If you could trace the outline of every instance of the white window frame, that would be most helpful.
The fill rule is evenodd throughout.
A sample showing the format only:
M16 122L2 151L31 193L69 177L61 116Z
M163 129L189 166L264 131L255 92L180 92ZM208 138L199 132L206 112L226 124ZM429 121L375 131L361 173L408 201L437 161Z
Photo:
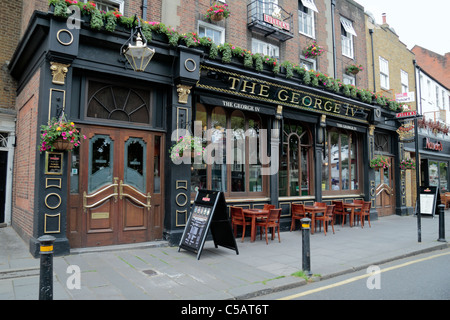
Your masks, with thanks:
M252 39L252 50L250 50L254 53L258 53L272 57L276 58L280 58L279 51L279 47L263 41L256 39Z
M312 38L315 39L315 18L314 11L310 8L304 5L304 4L303 0L302 0L302 4L306 9L306 13L298 9L298 15L299 33ZM310 33L309 30L304 30L305 20L307 25L307 29L310 29Z
M353 28L352 23L351 21L343 17L340 17L340 20L341 24L345 31L345 34L341 32L341 37L342 55L346 56L353 59L354 58L353 37L357 35Z
M119 11L123 14L124 12L124 0L83 0L84 3L91 2L96 3L96 6L98 2L100 2L106 5L108 5L109 2L111 5L115 5L119 7Z
M355 76L347 75L348 74L343 74L343 83L346 84L356 85L356 80Z
M390 89L389 76L389 61L385 59L381 56L379 56L379 60L380 78L380 87L383 89L389 90ZM383 80L384 78L384 82Z
M401 74L401 81L402 93L409 92L409 76L407 72L403 70L400 70Z
M201 38L200 31L200 27L207 29L210 29L215 31L220 32L220 42L218 43L212 39L214 43L219 44L224 44L225 42L225 28L215 25L199 20L198 23L197 33L198 33Z
M305 56L301 55L300 56L300 66L306 67L304 68L307 70L316 70L316 59L314 59L306 58ZM309 64L312 67L310 68L309 69Z

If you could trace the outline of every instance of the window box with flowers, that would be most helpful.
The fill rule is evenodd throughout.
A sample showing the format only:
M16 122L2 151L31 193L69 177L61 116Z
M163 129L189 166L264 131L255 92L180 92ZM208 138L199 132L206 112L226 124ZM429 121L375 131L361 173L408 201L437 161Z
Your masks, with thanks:
M365 70L363 69L362 65L358 65L352 64L346 68L346 72L347 74L351 74L355 75L361 71Z
M414 160L412 159L405 159L401 161L400 165L400 169L402 170L406 170L410 169L412 170L416 169L416 165Z
M304 55L306 59L311 58L315 58L320 56L323 54L324 50L321 46L318 45L316 41L313 41L311 44L306 47L303 51L303 55Z
M378 155L370 160L370 167L374 169L378 169L383 168L383 169L390 168L391 164L388 158L380 155Z
M203 154L205 149L202 143L202 139L198 137L187 136L183 136L179 138L176 144L175 144L170 148L169 152L171 160L176 164L180 164L184 156L186 156L185 152L189 150L189 159L194 158L201 157L203 160Z
M229 17L231 13L229 9L227 4L221 4L217 2L216 2L208 8L207 12L205 15L205 19L209 20L210 21L220 21Z
M61 151L71 150L75 147L79 146L81 142L81 139L86 139L86 135L81 135L78 129L76 128L74 123L65 119L64 115L57 121L56 118L52 118L48 125L41 125L41 138L39 146L39 152L48 151L52 151L56 150Z

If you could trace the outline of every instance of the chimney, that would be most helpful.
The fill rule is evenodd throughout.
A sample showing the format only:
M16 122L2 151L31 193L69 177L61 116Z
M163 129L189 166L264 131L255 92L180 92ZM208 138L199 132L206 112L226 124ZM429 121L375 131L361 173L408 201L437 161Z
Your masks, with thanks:
M387 24L386 19L386 13L382 13L382 24Z

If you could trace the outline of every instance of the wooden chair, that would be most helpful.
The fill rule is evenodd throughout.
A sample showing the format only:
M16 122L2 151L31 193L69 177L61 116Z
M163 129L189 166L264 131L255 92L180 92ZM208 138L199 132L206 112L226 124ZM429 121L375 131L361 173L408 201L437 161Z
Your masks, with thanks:
M366 215L368 218L369 227L371 227L370 222L370 214L371 202L369 201L364 201L362 209L359 211L354 213L355 217L359 216L361 220L361 225L362 229L364 226L364 222Z
M314 202L313 206L321 207L325 207L328 205L326 203L318 202Z
M275 205L268 204L264 204L263 210L268 210L275 209Z
M341 215L342 227L345 223L345 216L350 214L350 212L345 211L343 207L343 202L341 201L332 201L332 205L335 205L334 212L334 218L339 215L340 217Z
M327 207L324 215L320 216L316 216L315 219L316 223L318 221L322 224L323 222L324 226L324 232L326 236L328 225L331 222L333 233L334 235L334 223L333 212L335 205L327 205ZM320 225L319 227L319 232L320 230ZM317 227L317 224L314 226Z
M449 208L450 200L450 193L448 192L446 192L442 197L443 199L442 204L444 204L446 209Z
M290 231L292 231L294 228L295 230L295 220L299 220L304 218L307 217L304 206L303 204L296 204L292 203L291 206L291 213L292 219Z
M251 221L250 219L246 219L244 215L243 209L239 207L235 207L231 206L230 209L232 227L234 232L234 236L236 239L237 233L237 226L239 225L243 226L242 237L242 241L240 242L244 242L245 232L247 224L249 226L251 225Z
M353 203L359 204L363 204L364 202L364 200L358 199L354 199Z
M277 209L271 209L267 218L259 222L257 221L255 226L259 226L261 230L264 227L266 239L266 244L268 244L268 229L272 227L272 241L274 238L274 234L275 228L278 228L278 236L279 242L281 242L280 237L280 222L281 208ZM262 238L262 233L260 233L260 238Z

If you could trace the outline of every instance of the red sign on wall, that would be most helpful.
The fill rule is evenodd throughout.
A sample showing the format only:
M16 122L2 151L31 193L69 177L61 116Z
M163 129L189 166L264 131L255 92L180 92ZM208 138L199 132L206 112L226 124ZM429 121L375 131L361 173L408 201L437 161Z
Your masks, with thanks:
M285 22L268 15L264 14L264 21L277 27L281 28L285 30L290 31L290 24Z

